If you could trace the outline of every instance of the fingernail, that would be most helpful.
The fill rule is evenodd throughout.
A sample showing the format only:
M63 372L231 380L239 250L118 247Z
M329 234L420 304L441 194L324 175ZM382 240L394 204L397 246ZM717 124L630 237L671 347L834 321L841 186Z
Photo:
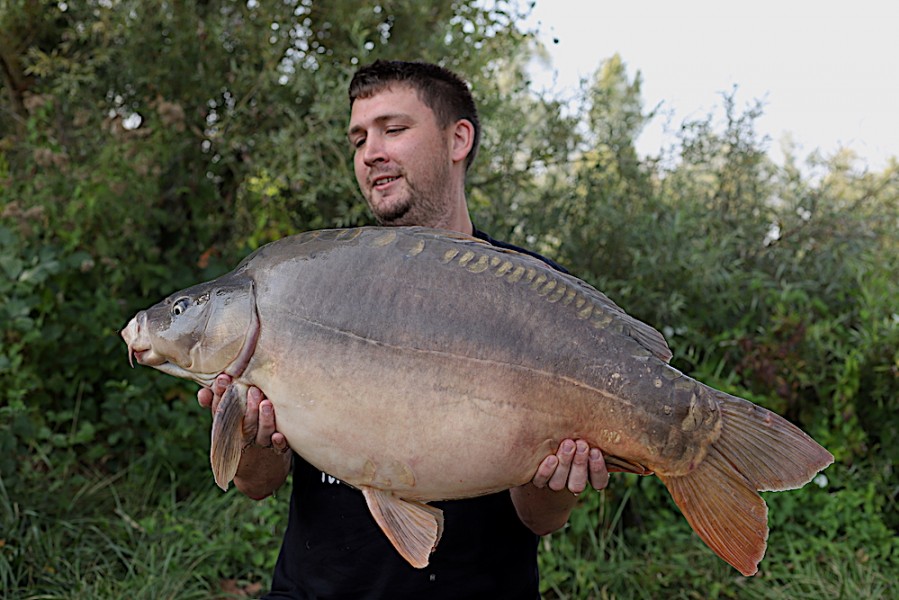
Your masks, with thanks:
M595 460L599 459L601 455L601 453L598 449L594 448L590 450L590 459Z
M562 451L565 453L570 453L574 452L575 448L575 445L573 441L569 440L565 440L562 445Z

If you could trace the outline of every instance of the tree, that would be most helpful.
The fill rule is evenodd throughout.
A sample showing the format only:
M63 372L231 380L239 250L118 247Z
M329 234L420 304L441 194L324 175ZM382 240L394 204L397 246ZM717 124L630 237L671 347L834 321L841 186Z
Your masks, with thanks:
M0 18L4 33L0 50L4 72L0 132L0 265L6 278L0 288L0 383L8 417L0 428L4 473L28 474L31 465L24 453L49 442L60 447L55 460L71 468L76 458L110 467L152 446L162 462L173 461L188 470L203 446L172 404L194 392L180 383L136 374L125 380L123 354L117 331L137 308L174 290L224 272L252 247L304 229L361 224L369 220L352 176L350 148L345 136L348 115L347 84L357 65L379 58L418 58L445 63L469 78L480 96L496 99L501 95L494 76L527 40L514 26L519 15L509 3L386 1L374 4L360 0L263 2L220 0L155 4L133 0L66 3L6 0ZM69 436L75 405L78 422L91 424L80 435ZM487 143L484 164L503 161L489 155L506 147ZM145 432L170 431L169 445ZM498 102L486 102L485 119L488 123ZM192 447L189 461L180 451Z

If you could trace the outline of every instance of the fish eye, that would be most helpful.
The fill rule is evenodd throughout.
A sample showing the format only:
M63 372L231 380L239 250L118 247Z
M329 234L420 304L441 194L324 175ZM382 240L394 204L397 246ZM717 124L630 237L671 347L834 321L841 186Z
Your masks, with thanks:
M190 301L188 298L181 298L172 305L171 312L172 316L178 316L184 312L185 312L189 305Z

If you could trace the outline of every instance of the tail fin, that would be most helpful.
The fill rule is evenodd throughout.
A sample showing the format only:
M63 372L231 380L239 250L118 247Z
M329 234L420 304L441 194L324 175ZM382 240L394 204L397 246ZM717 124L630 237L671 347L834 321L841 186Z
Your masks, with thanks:
M757 491L779 491L799 488L809 482L815 474L833 462L833 456L797 427L776 414L742 399L708 388L715 396L722 414L723 427L719 439L711 445L705 458L692 472L683 476L660 476L677 504L694 530L712 550L744 575L754 575L765 552L768 532L766 504Z

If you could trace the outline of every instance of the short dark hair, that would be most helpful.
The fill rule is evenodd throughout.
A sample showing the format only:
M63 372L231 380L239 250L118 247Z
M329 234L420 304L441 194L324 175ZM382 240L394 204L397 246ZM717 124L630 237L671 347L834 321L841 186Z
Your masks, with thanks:
M438 65L422 62L393 61L378 60L357 70L349 86L349 98L351 110L355 100L369 98L395 84L407 85L416 91L421 101L433 111L440 127L446 128L462 118L472 123L474 131L473 147L466 158L466 171L470 166L477 154L481 131L476 106L469 88L465 81L451 71Z

